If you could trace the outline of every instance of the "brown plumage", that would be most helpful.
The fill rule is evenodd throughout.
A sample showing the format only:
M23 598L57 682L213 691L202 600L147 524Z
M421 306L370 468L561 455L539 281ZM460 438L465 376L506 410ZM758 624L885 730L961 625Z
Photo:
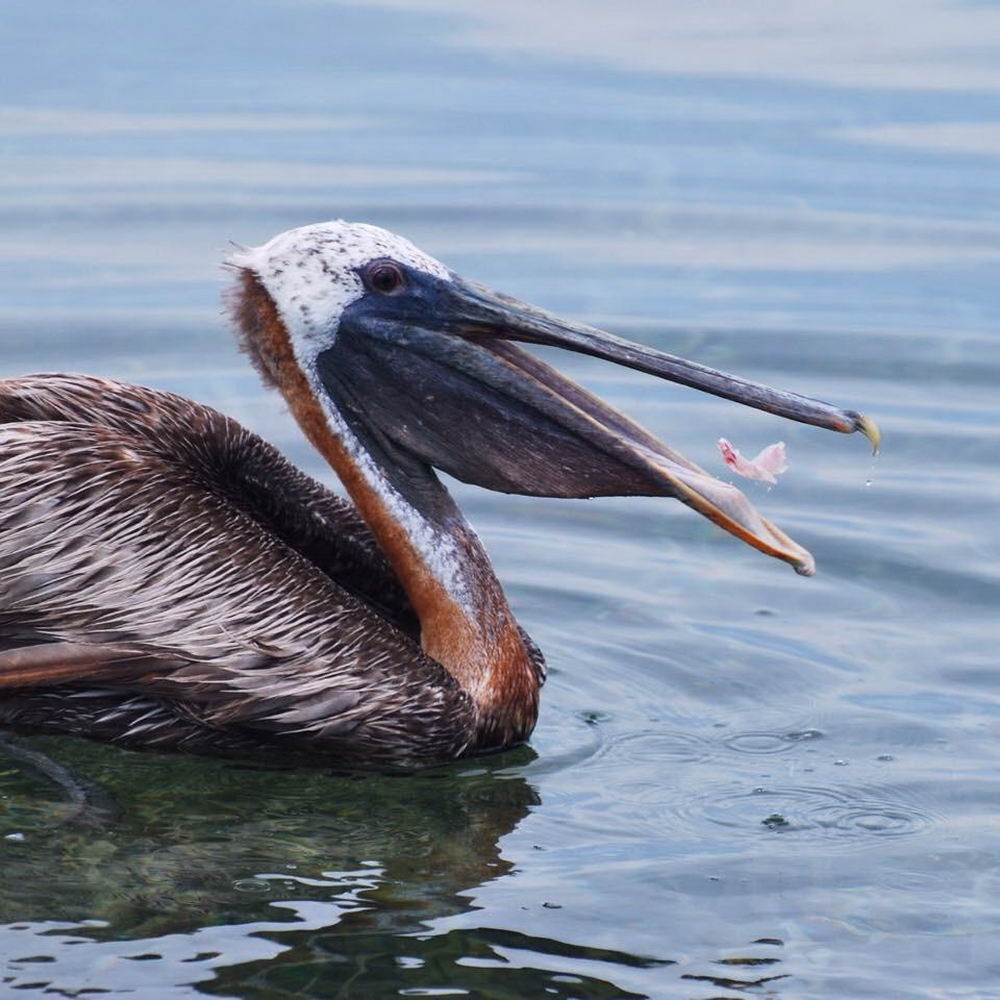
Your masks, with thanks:
M811 557L753 510L739 491L718 481L509 340L560 344L821 426L875 433L862 415L748 383L550 316L462 280L408 242L374 227L336 222L291 231L233 260L239 274L232 309L244 347L268 383L280 390L306 436L338 474L352 500L348 503L293 467L262 439L211 408L169 393L92 376L55 374L0 380L0 724L79 734L129 746L406 768L505 747L527 739L536 721L543 657L514 619L482 545L433 471L437 468L490 489L547 496L674 495L745 541L809 573Z
M76 733L136 746L240 753L295 752L374 764L409 764L451 757L476 747L470 700L444 669L421 653L409 604L364 524L350 505L288 464L263 440L217 412L171 394L88 376L42 375L0 382L0 722Z

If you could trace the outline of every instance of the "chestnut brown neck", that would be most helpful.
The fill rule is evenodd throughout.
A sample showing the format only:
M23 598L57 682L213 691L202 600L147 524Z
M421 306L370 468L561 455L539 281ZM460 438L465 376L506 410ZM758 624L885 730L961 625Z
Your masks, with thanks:
M334 469L391 564L420 620L422 650L448 670L476 704L485 746L506 745L528 737L537 715L539 678L523 638L481 543L431 469L419 470L421 503L403 497L393 484L402 471L385 468L359 452L359 445L331 404L325 404L295 355L287 330L271 298L254 274L244 269L234 302L233 314L243 339L243 346L266 383L280 389L304 434Z

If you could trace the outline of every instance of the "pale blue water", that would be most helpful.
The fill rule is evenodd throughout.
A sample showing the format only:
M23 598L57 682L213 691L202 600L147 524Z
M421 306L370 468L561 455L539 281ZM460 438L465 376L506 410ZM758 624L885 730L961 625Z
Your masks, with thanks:
M84 826L53 785L11 757L0 767L0 992L65 996L391 997L1000 998L1000 695L998 691L1000 436L1000 4L904 0L799 5L631 2L287 2L42 3L7 6L0 38L0 370L90 370L178 390L226 410L265 434L314 475L329 475L232 346L218 302L226 240L256 243L287 227L336 216L376 222L406 235L459 271L525 299L718 367L871 412L884 428L884 452L874 463L861 440L826 434L569 355L557 363L719 474L714 441L723 434L748 451L783 437L792 467L774 491L747 486L760 509L816 554L820 575L805 581L668 501L555 502L455 490L488 544L521 621L546 651L552 671L531 750L407 779L270 773L208 760L132 754L65 738L29 742L94 783L101 811Z

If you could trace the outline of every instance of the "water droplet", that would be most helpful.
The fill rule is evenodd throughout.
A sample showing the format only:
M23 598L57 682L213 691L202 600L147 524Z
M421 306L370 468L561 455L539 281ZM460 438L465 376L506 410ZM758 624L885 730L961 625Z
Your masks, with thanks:
M5 835L4 839L9 841L18 842L23 842L25 839L25 833L18 831Z
M848 766L848 761L844 759L837 759L833 762L835 766L842 766L840 767Z
M878 755L876 759L883 762L887 762L895 760L894 755L886 753Z
M876 464L878 460L879 454L877 451L872 457L869 474L865 481L865 487L868 488L872 487L874 482Z

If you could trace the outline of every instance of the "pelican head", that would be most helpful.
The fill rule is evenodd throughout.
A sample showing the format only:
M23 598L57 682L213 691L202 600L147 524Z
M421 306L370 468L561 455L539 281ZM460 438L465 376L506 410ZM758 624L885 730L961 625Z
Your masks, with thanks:
M877 444L877 429L864 415L809 398L759 385L557 317L464 279L402 237L371 225L333 221L286 231L260 247L238 253L229 260L244 274L236 311L247 349L265 378L289 394L289 376L280 361L288 352L341 439L346 435L398 483L417 467L440 469L461 480L502 492L545 496L672 495L763 552L789 562L801 574L813 573L812 556L755 511L738 489L711 476L608 405L516 345L515 341L560 347L604 359L798 421L842 432L860 430ZM276 338L260 320L262 298L272 306L284 332Z

